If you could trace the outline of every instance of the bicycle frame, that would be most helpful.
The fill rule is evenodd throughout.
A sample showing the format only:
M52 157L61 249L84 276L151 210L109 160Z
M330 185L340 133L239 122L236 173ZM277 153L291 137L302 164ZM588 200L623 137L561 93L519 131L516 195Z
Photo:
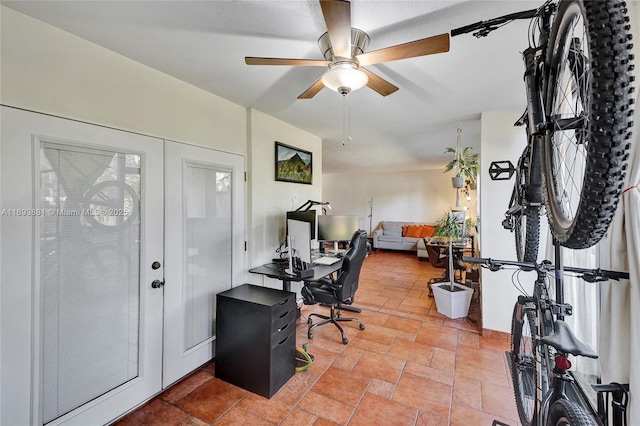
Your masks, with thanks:
M602 413L596 411L596 407L592 407L581 388L576 382L569 370L571 364L568 360L568 354L597 358L597 352L577 340L563 319L572 314L572 306L564 302L564 286L563 279L564 271L580 273L582 279L592 282L608 279L628 278L630 274L623 272L592 270L570 267L563 268L559 244L555 244L555 265L548 261L539 264L534 263L463 257L464 262L483 264L495 272L508 264L527 271L535 270L537 275L532 296L519 296L516 304L515 319L522 321L526 313L535 314L535 335L531 336L535 347L536 383L536 412L534 417L539 425L546 425L548 420L551 407L556 401L565 400L580 407L597 424L602 425ZM555 300L551 298L547 284L548 274L553 270L555 281ZM518 358L519 354L511 351L512 362L525 369L528 368L525 360Z

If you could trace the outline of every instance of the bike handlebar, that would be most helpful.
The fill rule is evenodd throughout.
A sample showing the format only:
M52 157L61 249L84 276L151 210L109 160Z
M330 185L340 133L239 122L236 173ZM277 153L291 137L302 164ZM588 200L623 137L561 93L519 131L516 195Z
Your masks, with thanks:
M475 30L481 30L473 36L479 37L483 37L493 30L497 29L497 25L503 24L518 19L530 19L534 17L538 14L539 9L533 9L525 11L518 12L487 20L488 21L480 21L476 23L451 30L451 36L455 36L471 32Z
M479 258L462 256L463 262L480 264L486 267L492 271L497 271L501 269L505 266L515 266L521 269L527 270L546 271L551 271L555 270L555 265L547 260L540 263L528 262L521 262L506 260L500 260L488 258ZM593 282L602 281L610 279L616 280L629 278L629 273L616 271L597 269L587 269L567 266L562 268L564 271L578 273L582 275L578 276L588 282Z

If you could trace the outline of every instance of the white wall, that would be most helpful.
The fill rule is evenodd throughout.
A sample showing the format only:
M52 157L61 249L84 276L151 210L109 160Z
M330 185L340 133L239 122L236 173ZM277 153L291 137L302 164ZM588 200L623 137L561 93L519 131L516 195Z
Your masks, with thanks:
M284 238L286 212L298 208L308 200L322 201L322 187L323 183L322 166L322 140L318 137L303 131L251 108L248 113L250 126L249 147L251 161L249 177L250 207L248 214L250 219L249 230L249 256L251 267L270 262L272 258L277 257L275 250ZM313 180L312 185L275 181L275 140L313 153L312 162ZM276 288L283 288L280 282L264 277L249 274L249 282ZM292 290L299 290L300 284L292 286Z
M323 199L330 202L333 208L332 214L358 215L360 228L369 232L369 202L373 197L372 229L375 229L379 222L387 220L396 221L425 222L433 222L446 211L455 206L456 192L451 183L451 174L439 170L420 170L393 172L367 173L347 173L325 174L323 178ZM461 206L467 206L475 213L475 191L471 191L472 201L468 203L461 193Z
M510 160L515 166L526 144L526 136L524 127L514 127L513 123L522 115L524 108L510 110L486 112L481 115L481 180L479 192L481 217L479 219L479 256L500 259L516 260L514 235L503 228L501 223L508 206L514 182L513 176L510 180L492 181L488 173L491 162ZM493 271L481 270L482 288L482 300L483 328L510 333L511 319L513 308L519 294L512 282L513 270ZM536 276L534 272L520 272L517 276L525 289L531 294ZM546 219L541 216L541 236L539 258L543 257L546 241Z
M161 138L201 145L239 154L246 155L246 109L240 106L75 36L10 9L2 6L0 31L2 32L0 98L2 104L142 133Z

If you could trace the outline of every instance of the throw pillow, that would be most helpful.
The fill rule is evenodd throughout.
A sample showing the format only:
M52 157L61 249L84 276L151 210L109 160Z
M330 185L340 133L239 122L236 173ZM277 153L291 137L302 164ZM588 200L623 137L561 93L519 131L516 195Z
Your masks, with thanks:
M432 237L435 231L435 226L431 225L423 225L422 228L420 238L428 237Z
M411 238L420 238L420 235L422 231L422 227L417 225L410 225L407 227L407 231L405 236Z

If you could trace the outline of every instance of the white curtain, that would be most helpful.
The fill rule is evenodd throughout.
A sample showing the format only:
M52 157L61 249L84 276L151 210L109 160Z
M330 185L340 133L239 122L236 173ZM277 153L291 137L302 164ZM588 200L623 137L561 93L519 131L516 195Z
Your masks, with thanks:
M626 181L618 209L610 228L607 238L603 245L606 249L603 258L603 268L621 271L629 271L631 279L607 282L602 286L602 300L600 344L600 358L603 383L617 382L622 383L629 383L630 388L628 414L629 425L640 425L640 365L637 361L640 350L640 173L640 108L637 99L629 164Z

